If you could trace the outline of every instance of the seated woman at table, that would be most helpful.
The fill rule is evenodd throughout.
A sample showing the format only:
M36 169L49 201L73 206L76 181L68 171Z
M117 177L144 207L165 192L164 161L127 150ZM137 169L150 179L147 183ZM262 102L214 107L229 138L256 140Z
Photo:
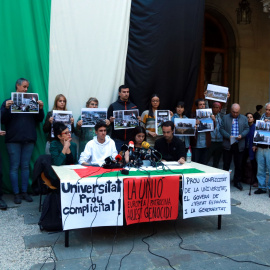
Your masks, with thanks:
M79 140L79 153L78 157L84 150L86 145L89 141L93 139L94 136L96 136L94 127L82 127L82 124L81 115L78 119L76 127L74 131L75 135L78 136ZM97 99L93 97L90 97L86 103L86 108L98 108L98 105L99 103ZM107 119L106 118L105 122L107 126L107 133L109 136L110 123L111 122Z
M138 126L133 129L132 141L134 142L134 148L133 157L131 158L137 159L139 158L144 159L148 151L146 149L142 148L142 144L145 140L146 142L146 129L145 131L144 127ZM128 149L125 153L125 161L127 164L130 160L130 153Z
M53 127L55 139L51 142L50 147L51 159L52 165L60 166L61 165L65 165L76 164L78 163L77 158L77 146L73 141L72 143L71 133L66 125L60 122L58 122L53 125Z
M48 112L43 126L43 130L46 135L47 133L47 141L45 151L46 154L50 154L49 150L50 148L50 144L53 139L51 136L51 127L53 122L53 118L52 113L53 115L53 110L59 110L66 111L67 109L66 107L67 101L66 97L62 94L58 94L55 98L54 103L52 110ZM73 117L69 120L71 120L71 124L72 134L74 131L74 119Z

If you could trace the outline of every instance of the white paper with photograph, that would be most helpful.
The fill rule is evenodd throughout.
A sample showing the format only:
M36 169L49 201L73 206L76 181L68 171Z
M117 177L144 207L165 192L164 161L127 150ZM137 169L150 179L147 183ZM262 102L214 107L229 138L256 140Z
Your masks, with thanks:
M107 108L82 108L81 111L81 113L82 127L93 127L95 126L97 122L104 121L107 119Z
M72 131L71 118L73 117L72 115L72 111L65 111L57 110L53 110L53 114L52 115L53 119L53 123L51 127L51 137L54 138L53 125L53 124L57 122L61 122L65 124L68 128L70 132Z
M39 113L39 105L37 102L39 99L39 97L37 93L28 93L16 92L12 92L11 94L11 98L13 101L14 102L12 106L11 107L11 113Z
M182 179L183 187L183 219L187 218L203 216L231 214L230 186L230 175L228 171L223 173L207 173L189 174L183 175L183 181Z
M207 99L217 101L224 103L228 102L227 101L228 89L229 91L228 87L218 86L219 85L208 84L206 92L205 99Z
M175 126L174 135L177 136L195 136L195 131L196 119L180 118L175 118L174 121Z
M155 130L157 135L163 135L162 129L161 127L162 123L167 121L171 120L170 113L170 111L168 110L156 110L155 113Z
M212 109L197 109L196 112L196 117L200 122L200 123L197 128L198 128L198 132L202 132L213 131L214 129L214 123L212 119L211 118L212 113Z
M256 122L256 126L254 134L253 142L256 143L268 145L270 145L270 122L266 122L262 120L257 120Z
M138 119L139 113L138 109L134 109L136 110L123 110L113 111L113 117L115 118L114 123L114 128L115 130L124 129L129 129L134 128L139 125L139 121Z

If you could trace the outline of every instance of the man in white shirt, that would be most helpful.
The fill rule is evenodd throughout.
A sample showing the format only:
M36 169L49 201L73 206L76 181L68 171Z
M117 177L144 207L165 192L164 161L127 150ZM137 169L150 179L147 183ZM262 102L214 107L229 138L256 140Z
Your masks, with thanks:
M105 122L98 122L95 126L95 132L97 136L94 137L93 140L89 141L86 145L84 150L81 154L80 156L79 163L82 165L92 165L90 164L102 166L101 165L105 163L104 162L105 158L106 158L110 156L114 159L117 154L118 154L116 148L115 143L110 137L106 135L106 126Z

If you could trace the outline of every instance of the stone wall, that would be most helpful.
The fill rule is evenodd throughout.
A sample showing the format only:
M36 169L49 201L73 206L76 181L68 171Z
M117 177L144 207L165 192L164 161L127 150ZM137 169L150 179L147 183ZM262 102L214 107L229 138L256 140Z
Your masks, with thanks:
M242 114L249 111L255 112L255 106L258 104L264 104L269 101L270 83L270 21L269 14L263 12L263 4L257 0L249 0L250 6L252 10L251 19L251 24L247 25L238 25L236 19L236 9L240 0L239 1L231 0L222 1L216 0L206 0L206 10L209 9L215 10L220 15L225 17L232 29L235 37L236 54L235 59L229 59L235 61L235 76L234 83L231 90L233 92L232 97L232 102L240 102ZM231 38L229 33L229 39Z

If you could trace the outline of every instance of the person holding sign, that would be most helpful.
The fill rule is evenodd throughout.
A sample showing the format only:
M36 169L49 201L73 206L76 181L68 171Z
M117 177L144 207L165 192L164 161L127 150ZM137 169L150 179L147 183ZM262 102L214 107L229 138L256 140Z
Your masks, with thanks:
M127 129L115 130L114 127L114 122L115 118L113 116L113 111L120 110L126 110L137 109L137 106L130 101L129 98L130 93L129 91L129 87L125 85L120 85L118 92L118 96L119 94L118 100L110 105L107 112L107 116L111 123L112 133L111 138L115 141L116 147L119 153L123 144L127 144L130 139L132 135L132 129ZM136 117L140 120L140 116Z
M53 139L51 136L51 130L53 122L53 110L67 111L66 110L68 109L66 107L67 101L66 97L62 94L58 94L55 98L53 107L52 111L49 111L46 116L45 123L44 121L43 129L44 133L47 133L47 142L46 146L45 151L46 154L50 154L50 150L49 152L50 147L50 143ZM74 118L71 118L71 127L73 133L74 131Z
M192 161L206 165L207 159L207 151L211 144L211 136L210 131L204 132L198 132L198 127L200 123L200 119L199 121L197 118L196 123L197 128L196 129L195 136L190 138L190 142L192 149ZM197 109L205 109L205 100L203 99L197 99L195 102ZM215 125L215 116L211 114L211 117Z
M229 171L232 158L234 155L234 164L235 168L234 175L234 186L241 191L243 188L240 182L242 173L241 172L243 155L245 147L245 138L249 132L249 127L248 122L246 116L240 114L240 105L236 103L231 106L231 113L224 116L220 128L220 132L223 137L223 169Z
M155 142L155 147L154 147L162 156L162 161L176 161L181 164L185 163L185 156L186 156L184 143L176 137L174 135L174 123L171 121L167 121L163 123L162 122L162 127L163 137L159 139Z
M107 128L106 124L102 121L98 122L95 126L95 131L96 135L92 140L87 143L84 150L81 154L80 156L79 163L82 165L88 165L92 164L101 166L104 162L104 161L107 157L111 157L113 160L118 153L116 149L115 143L110 137L106 135L107 133Z
M151 147L153 147L158 135L157 134L155 131L155 111L159 109L160 101L160 99L158 95L157 94L153 94L151 97L149 106L149 110L144 111L141 116L141 122L146 130L147 138L147 140Z
M80 115L74 132L77 137L78 135L79 139L79 157L83 150L84 150L87 143L88 142L93 139L93 138L95 135L95 128L93 127L82 127L83 121L82 122L81 117ZM86 108L98 108L98 105L99 103L97 99L93 97L90 97L86 103ZM107 119L106 118L105 122L107 126L107 134L109 131L110 121Z
M256 156L257 161L258 165L257 177L258 181L258 189L253 193L256 194L260 194L265 193L267 192L266 183L267 176L266 171L270 171L270 152L269 145L257 143L255 144L254 142L254 148L253 146L254 151L257 151ZM262 120L266 122L270 121L270 102L267 102L265 106L265 113L262 115L260 120ZM270 182L268 178L268 182L269 198L270 196Z
M208 164L212 156L213 158L213 167L218 168L219 166L219 162L222 155L223 149L222 143L223 141L223 137L219 131L222 120L223 114L222 116L220 112L221 110L221 104L218 102L214 102L213 105L212 110L213 114L215 117L215 127L213 131L211 131L211 144L208 150L207 157L207 164Z
M14 204L20 204L22 198L28 202L32 202L33 200L27 192L29 176L29 165L36 140L37 141L36 124L42 122L44 117L43 104L41 100L36 101L39 105L39 113L35 114L27 113L11 113L11 107L14 102L10 99L6 99L1 106L1 122L5 125L6 131L6 135L5 140L10 162L10 169L9 173L14 195ZM29 87L29 82L26 78L21 78L16 81L15 87L17 92L22 93L26 93ZM19 166L21 169L21 188L22 196L19 195L18 174Z
M175 124L174 119L181 118L187 119L187 117L188 116L184 115L185 109L185 103L183 101L179 101L176 106L176 112L177 113L173 114L171 121L172 120ZM184 142L186 148L186 152L187 152L190 145L190 141L189 136L179 136L178 138Z

